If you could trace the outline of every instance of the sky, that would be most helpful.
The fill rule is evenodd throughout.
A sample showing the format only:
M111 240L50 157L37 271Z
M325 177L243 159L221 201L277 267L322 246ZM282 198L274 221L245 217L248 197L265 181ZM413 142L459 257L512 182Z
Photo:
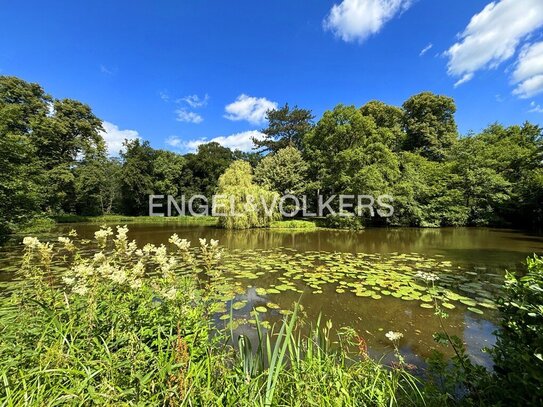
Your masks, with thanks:
M543 0L438 0L277 0L269 1L165 0L149 1L133 0L29 1L19 2L0 0L0 75L12 75L40 84L53 97L77 99L90 105L97 116L104 121L105 135L111 154L118 152L124 138L141 138L150 141L152 146L185 153L192 151L203 142L216 141L228 147L251 151L251 137L258 137L265 126L265 110L286 104L311 109L316 117L340 103L359 106L376 99L398 106L415 93L429 91L454 97L457 105L456 119L462 135L477 132L497 121L507 125L530 121L543 126Z

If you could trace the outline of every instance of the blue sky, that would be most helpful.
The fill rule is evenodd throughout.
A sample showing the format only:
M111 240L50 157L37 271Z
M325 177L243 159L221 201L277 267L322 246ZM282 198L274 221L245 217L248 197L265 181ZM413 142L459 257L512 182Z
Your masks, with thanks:
M249 136L263 127L262 120L264 109L286 103L312 109L317 117L339 103L361 105L374 98L398 106L411 95L426 90L455 97L458 109L457 120L461 133L480 130L493 121L512 124L528 120L543 125L543 0L502 0L492 3L487 0L348 0L316 1L304 0L244 1L189 0L185 1L118 1L40 2L32 0L24 2L2 2L0 31L0 74L17 76L41 84L52 96L74 98L89 104L106 125L111 149L116 151L122 137L139 137L150 140L153 147L189 151L203 141L215 139L231 147L249 148Z

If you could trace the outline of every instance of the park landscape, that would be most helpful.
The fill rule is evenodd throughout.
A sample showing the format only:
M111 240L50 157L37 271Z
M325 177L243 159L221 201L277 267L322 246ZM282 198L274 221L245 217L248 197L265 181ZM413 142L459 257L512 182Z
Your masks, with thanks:
M54 95L38 82L2 72L0 86L0 405L335 406L538 406L543 398L543 137L543 129L536 120L502 124L498 115L478 132L462 132L457 121L457 101L443 92L417 91L397 105L367 97L360 105L328 99L329 108L317 112L293 103L267 104L242 94L223 118L235 122L241 106L258 101L261 112L260 130L250 133L250 148L229 147L225 137L199 140L191 151L176 150L179 140L158 148L155 140L126 133L116 152L111 149L111 127L86 100ZM382 216L381 206L357 205L356 196L387 196L392 211ZM366 2L346 0L330 12L324 29L342 16L341 7ZM197 110L207 105L208 95L182 102ZM288 195L287 213L270 203ZM163 205L153 213L153 202L167 203L170 198L176 203L172 212ZM504 0L482 10L483 15L510 3ZM320 198L330 199L329 212L319 211ZM235 208L235 213L209 211L218 206ZM351 42L349 35L335 32L338 41ZM342 197L350 197L352 205L343 205ZM184 110L178 117L196 117ZM304 211L292 212L302 201ZM523 5L539 9L528 0Z

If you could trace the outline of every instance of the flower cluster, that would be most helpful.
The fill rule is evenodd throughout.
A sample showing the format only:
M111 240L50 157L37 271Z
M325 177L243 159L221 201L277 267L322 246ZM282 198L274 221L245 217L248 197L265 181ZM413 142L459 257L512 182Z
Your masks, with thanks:
M60 236L59 238L58 236L58 241L64 245L64 249L70 252L76 251L75 250L76 248L72 240L66 237Z
M210 239L209 244L205 238L199 238L200 246L200 253L205 266L208 272L212 270L217 264L220 260L222 256L222 249L219 248L219 244L218 240Z
M101 248L105 248L107 244L107 240L109 236L113 235L113 230L109 227L102 227L101 229L95 232L94 236L98 243L98 244Z
M439 278L436 274L432 273L428 273L420 271L418 273L417 271L416 277L420 278L428 282L434 282L438 280L439 280Z
M403 337L403 333L399 332L390 331L385 334L385 335L390 341L394 342L399 340Z

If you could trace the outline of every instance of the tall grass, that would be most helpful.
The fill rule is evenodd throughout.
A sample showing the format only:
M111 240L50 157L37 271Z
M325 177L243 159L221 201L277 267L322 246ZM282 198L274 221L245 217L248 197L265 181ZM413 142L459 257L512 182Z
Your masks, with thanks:
M101 405L240 406L295 406L424 405L424 400L418 389L418 383L407 371L398 352L398 363L392 368L370 358L352 331L341 330L337 344L331 340L332 324L318 322L304 335L297 308L280 323L266 330L257 320L258 341L253 344L246 336L238 336L234 331L218 330L212 325L213 307L227 281L219 270L221 251L216 241L201 240L198 248L174 235L170 240L176 252L168 252L164 246L147 245L141 248L126 239L127 228L118 228L114 238L112 229L104 228L96 233L96 243L101 251L93 255L78 246L73 237L60 238L58 244L43 243L33 238L26 238L21 270L22 283L14 288L10 296L1 300L0 317L0 404L6 406ZM52 264L64 264L62 275L51 274ZM353 344L360 344L358 354L349 353Z

